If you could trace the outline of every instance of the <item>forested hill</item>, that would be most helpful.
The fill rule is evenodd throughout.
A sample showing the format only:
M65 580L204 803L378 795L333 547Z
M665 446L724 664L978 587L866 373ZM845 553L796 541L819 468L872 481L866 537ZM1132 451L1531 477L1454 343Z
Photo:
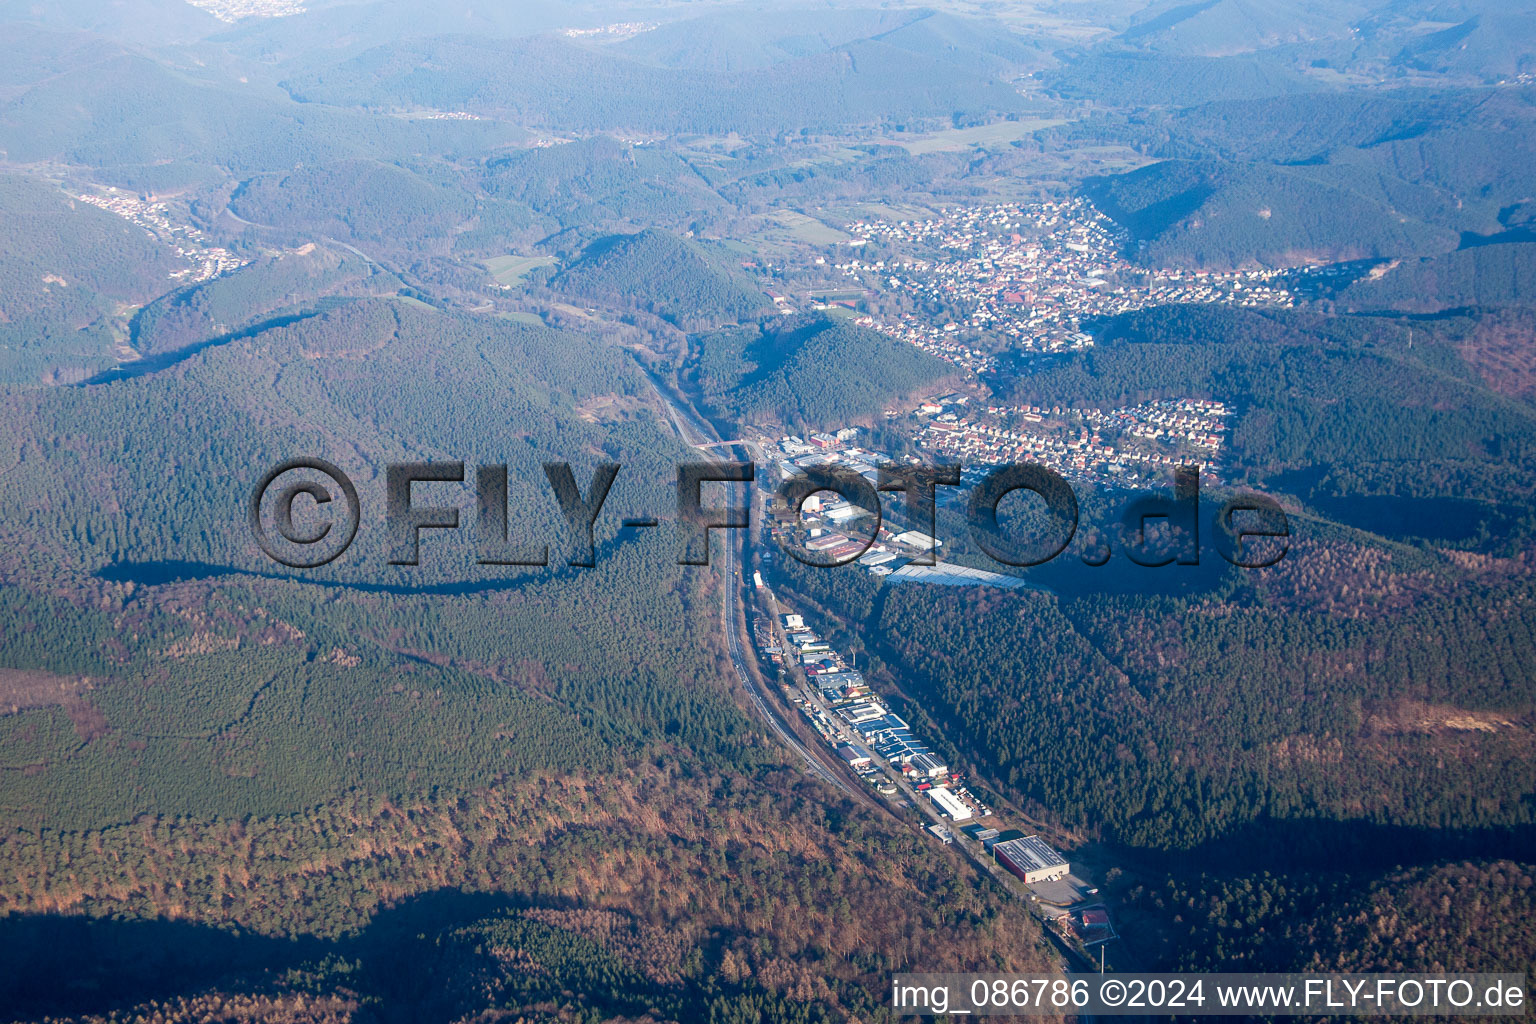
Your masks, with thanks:
M389 797L492 784L505 773L598 768L661 741L693 757L747 768L760 761L747 721L717 680L693 593L701 580L677 567L670 537L639 544L615 541L620 516L665 510L680 448L641 400L650 388L625 354L594 339L483 317L453 316L390 300L362 300L217 346L156 373L87 387L46 389L10 396L0 424L0 450L17 454L0 477L0 501L30 540L6 556L7 580L49 582L0 587L9 693L31 680L53 688L0 720L6 764L32 768L4 774L3 800L13 827L90 830L156 811L206 818L293 814L355 789ZM429 537L415 568L388 565L381 464L411 459L470 462L469 485L432 485L442 502L473 508L474 464L508 463L509 536L550 545L550 568L480 567L469 527ZM251 491L267 468L299 455L328 458L356 481L362 521L352 548L325 570L291 574L258 551L243 514ZM540 462L569 459L584 489L596 458L623 463L597 534L603 556L584 574L567 568L568 541ZM601 420L583 408L611 408Z
M1280 266L1354 258L1429 257L1456 249L1463 234L1490 236L1504 230L1507 211L1529 198L1529 168L1536 155L1536 93L1524 88L1343 92L1316 90L1252 99L1209 102L1174 112L1141 115L1122 131L1161 163L1085 182L1088 195L1143 243L1137 258L1152 264L1222 268L1247 265Z
M1476 77L1489 81L1512 78L1529 69L1536 57L1536 14L1515 4L1486 3L1467 19L1442 29L1410 39L1395 56L1395 63L1420 71Z
M660 769L642 759L598 775L578 766L518 775L496 785L404 801L358 789L292 816L237 819L154 816L88 835L54 832L0 837L0 864L15 883L0 893L0 1001L9 1016L40 1020L144 1004L113 1019L303 1022L490 1019L815 1024L882 1019L892 970L1051 971L1053 960L1030 917L958 855L916 831L846 806L829 808L824 793L787 769L747 776L698 773L668 752ZM392 697L410 710L387 713L359 695L370 716L421 717L427 701ZM575 1011L558 1017L538 1012L550 1006ZM33 896L46 877L50 899Z
M0 382L36 383L45 379L67 379L111 366L113 331L106 321L119 305L142 302L170 286L170 273L188 268L172 251L139 228L108 212L75 199L49 183L14 175L0 175L0 222L6 226L6 244L0 247Z
M1163 106L1184 107L1219 100L1246 100L1314 90L1319 86L1278 63L1248 56L1220 57L1176 57L1132 51L1091 54L1041 74L1042 85L1065 98L1129 107Z
M0 174L0 212L11 234L0 255L0 322L16 321L62 302L67 289L125 302L164 287L169 270L180 269L171 249L154 241L144 230L34 178Z
M745 10L735 6L721 12L665 24L616 45L616 49L637 60L658 66L724 72L769 67L871 40L920 58L938 59L953 65L996 70L1032 66L1049 60L1040 41L1016 33L1000 22L979 18L954 16L923 8L882 10L850 8L820 10L802 6L789 15L775 10Z
M483 181L489 194L524 204L565 228L617 221L641 223L688 223L691 219L719 211L724 205L718 195L708 187L693 166L675 152L659 147L630 145L606 136L596 136L555 146L522 150L498 156L486 164Z
M376 161L346 160L338 162L304 166L287 173L258 176L241 184L231 200L230 209L244 219L313 240L330 235L358 241L386 241L394 245L421 244L450 235L474 210L474 201L463 192L438 185L402 167Z
M163 1017L195 1020L221 1001L282 1008L388 1006L407 1019L449 1019L502 1009L575 1005L587 1019L782 1020L814 1024L874 1015L890 969L1045 967L1034 926L951 850L834 797L786 765L779 744L736 703L719 637L714 576L678 566L672 537L616 538L622 515L665 513L681 447L647 404L648 383L624 352L594 337L368 298L210 347L161 371L103 384L4 393L0 495L9 537L4 563L0 800L9 826L0 841L0 1006L17 1015L56 1018L155 1001ZM425 536L420 567L387 566L380 463L411 459L511 464L509 536L552 545L548 569L474 566L472 485L430 484L431 500L461 507L465 529ZM332 459L354 478L364 506L357 542L330 571L288 575L254 550L244 515L251 488L267 466L306 453ZM569 458L585 491L595 459L624 465L603 510L598 565L571 570L540 461ZM168 327L224 314L223 288L187 293L188 321L166 309Z
M152 46L189 43L229 29L228 25L207 11L191 4L168 4L153 0L60 0L56 3L36 4L23 0L5 0L0 6L0 16L14 25L7 31L30 34L40 27L46 31L74 34L76 30L87 29L101 40L107 38Z
M1152 4L1136 15L1132 25L1121 34L1120 40L1164 53L1215 56L1268 50L1288 44L1347 37L1350 27L1346 13L1321 0L1271 0L1262 3L1251 0L1198 0L1194 2Z
M400 287L399 280L370 266L367 262L348 253L308 245L254 263L227 275L171 292L149 303L132 321L133 344L144 355L157 355L209 342L267 319L291 312L313 309L322 300L335 295L394 294Z
M1140 243L1136 258L1151 266L1229 269L1256 266L1272 267L1378 257L1399 257L1454 249L1458 236L1451 228L1432 223L1441 195L1405 186L1394 196L1383 195L1379 181L1345 167L1283 167L1261 164L1174 160L1158 163L1134 172L1089 182L1086 192L1103 211L1129 229ZM1420 203L1420 219L1405 217L1388 200Z
M953 373L952 365L879 333L838 320L807 317L786 321L780 318L753 325L731 328L693 339L693 356L685 372L714 415L735 423L779 423L795 429L816 429L878 418L889 405Z
M1431 258L1401 261L1392 266L1379 268L1378 275L1358 280L1338 296L1338 302L1346 308L1367 310L1392 309L1414 312L1430 312L1465 306L1536 305L1536 244L1526 242L1480 245Z
M588 247L580 259L553 278L552 285L567 296L617 309L641 309L686 329L696 329L744 319L766 308L770 302L748 279L727 269L719 258L705 252L698 244L655 229L624 236L611 236Z
M1216 101L1148 120L1146 127L1159 152L1171 156L1199 152L1227 159L1297 164L1335 161L1347 153L1359 153L1350 159L1387 163L1401 155L1420 151L1425 159L1407 162L1400 170L1447 183L1454 177L1465 175L1497 180L1518 167L1519 152L1529 147L1536 90L1525 85L1500 88L1412 88L1354 91L1318 91L1243 101ZM1466 146L1491 133L1503 135L1504 151L1467 150ZM1489 197L1474 192L1462 198L1479 205ZM1459 154L1453 146L1458 139L1464 148Z
M880 11L863 9L829 10L801 9L791 18L772 10L754 11L731 7L724 11L663 24L615 45L616 50L640 62L657 66L723 72L766 67L837 47L861 39L888 33L923 17L923 12L915 10Z
M1396 870L1365 884L1344 872L1234 877L1213 873L1193 884L1177 879L1132 887L1126 895L1135 907L1178 922L1166 932L1162 958L1180 970L1323 971L1408 970L1427 963L1448 971L1512 970L1530 972L1536 943L1536 865L1527 860L1487 860Z
M56 161L97 168L102 180L137 189L176 189L222 181L230 173L245 175L359 158L396 159L412 153L478 153L518 132L477 122L381 119L312 104L301 105L244 81L212 81L178 71L138 51L112 50L93 63L82 58L93 51L56 42L26 62L18 62L0 97L0 147L12 162ZM55 56L61 49L70 59Z

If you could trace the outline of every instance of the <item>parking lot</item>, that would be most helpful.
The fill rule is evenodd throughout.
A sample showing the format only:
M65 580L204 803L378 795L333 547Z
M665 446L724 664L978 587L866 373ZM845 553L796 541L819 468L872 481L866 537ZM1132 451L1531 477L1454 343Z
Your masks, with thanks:
M1087 891L1090 885L1074 875L1069 874L1056 881L1043 881L1029 884L1029 889L1041 902L1066 907L1072 907L1090 897Z

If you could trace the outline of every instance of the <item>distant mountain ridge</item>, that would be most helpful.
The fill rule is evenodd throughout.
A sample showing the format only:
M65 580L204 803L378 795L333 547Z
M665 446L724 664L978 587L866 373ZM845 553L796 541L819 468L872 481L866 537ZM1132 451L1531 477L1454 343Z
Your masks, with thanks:
M1064 97L1104 104L1190 106L1219 100L1247 100L1316 90L1319 86L1278 63L1245 56L1222 57L1174 56L1131 51L1090 54L1061 68L1044 72L1040 78L1047 89Z
M1536 90L1521 88L1460 88L1443 90L1412 89L1369 92L1306 92L1246 101L1220 101L1151 116L1134 131L1149 152L1169 159L1133 171L1086 180L1083 191L1138 239L1140 260L1177 266L1286 266L1315 261L1432 256L1457 249L1462 234L1491 235L1503 230L1506 214L1531 197L1529 168L1536 159Z
M1347 3L1328 3L1321 0L1197 0L1189 3L1155 4L1147 8L1119 38L1167 53L1213 57L1252 52L1286 44L1347 35L1351 14L1363 13L1365 7Z
M958 45L959 33L950 33L953 44L912 47L905 37L859 39L842 46L766 66L727 71L649 65L614 51L551 36L508 39L444 36L369 51L330 69L296 75L283 85L300 102L378 108L466 110L560 129L715 132L769 132L875 123L894 118L933 118L1024 111L1024 99L997 76L997 61L979 59L977 45Z

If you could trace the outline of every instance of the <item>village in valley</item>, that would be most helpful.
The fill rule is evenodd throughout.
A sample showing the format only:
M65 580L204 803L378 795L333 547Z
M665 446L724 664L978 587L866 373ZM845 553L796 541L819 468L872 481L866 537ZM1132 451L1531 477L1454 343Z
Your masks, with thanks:
M1155 400L1106 411L1091 408L987 405L973 408L966 395L950 395L929 399L919 406L918 446L936 462L958 462L969 466L1028 461L1046 466L1065 476L1103 485L1162 481L1174 466L1198 466L1204 483L1219 483L1218 462L1228 429L1229 409L1219 401L1200 399Z
M150 196L141 196L113 187L103 187L94 192L83 192L74 196L77 200L119 216L142 228L152 236L173 247L177 254L191 265L171 273L171 279L183 284L200 283L233 271L250 263L227 248L210 244L204 232L193 226L173 220L167 203Z
M1285 285L1297 272L1268 269L1222 271L1142 268L1125 259L1129 237L1083 197L1058 201L958 207L921 220L860 220L844 226L855 254L876 243L887 256L873 260L856 257L837 262L833 269L866 287L910 298L915 305L949 309L951 316L935 317L914 310L894 319L871 315L860 318L859 324L905 341L976 374L996 373L1025 353L1055 353L1081 350L1094 342L1083 322L1158 305L1217 303L1270 308L1295 306L1296 297Z

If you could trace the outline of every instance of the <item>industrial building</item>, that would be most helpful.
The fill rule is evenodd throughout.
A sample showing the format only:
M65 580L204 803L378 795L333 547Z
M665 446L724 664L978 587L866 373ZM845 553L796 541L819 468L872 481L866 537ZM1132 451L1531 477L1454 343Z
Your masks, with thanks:
M845 521L869 514L862 507L845 502L829 506L822 513L831 521L840 524Z
M996 828L986 826L979 823L964 827L963 831L972 839L978 842L986 843L990 840L997 839L1000 833Z
M851 696L853 692L864 688L864 680L862 674L855 671L838 670L820 673L815 676L815 685L832 701Z
M907 721L894 714L888 713L880 718L871 718L853 723L853 727L881 758L893 764L913 761L917 757L931 754L930 749L914 738Z
M859 723L855 727L858 732L867 739L883 739L894 733L905 731L909 729L905 720L892 713L887 713L884 717Z
M928 789L928 797L946 814L955 821L964 821L972 817L972 812L960 799L947 789L939 788Z
M863 722L884 718L888 712L883 706L872 701L868 701L854 706L838 709L839 713L851 724L855 726Z
M846 763L855 768L867 767L871 762L871 758L867 755L862 753L850 744L841 744L837 749L838 753Z
M1028 884L1059 878L1070 872L1070 866L1064 857L1045 843L1037 836L1029 836L997 843L991 848L994 856L1005 868Z
M908 563L899 567L888 577L894 582L907 582L957 586L982 585L1010 589L1042 589L1020 577L946 563L933 566L924 566Z
M937 778L947 773L948 769L944 763L930 753L920 753L912 757L910 763L912 767L918 774L925 775L930 778Z
M932 551L942 546L942 541L927 534L915 530L905 532L895 536L894 540L898 543L925 551Z

